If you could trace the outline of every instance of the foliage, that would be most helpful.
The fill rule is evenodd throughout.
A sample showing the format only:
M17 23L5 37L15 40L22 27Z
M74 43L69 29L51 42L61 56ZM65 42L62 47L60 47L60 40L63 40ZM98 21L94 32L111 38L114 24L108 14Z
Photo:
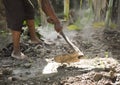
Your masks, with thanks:
M9 35L10 33L8 31L4 30L0 30L0 35L3 37L5 37Z
M89 22L90 24L93 18L93 14L90 8L86 9L85 11L79 10L85 13L82 14L84 15L80 17L79 15L77 19L71 26L70 24L68 27L68 29L73 30L79 30L85 27L86 25L87 27Z
M67 28L70 30L80 30L80 29L77 25L71 24L73 25L69 25Z
M95 22L91 25L95 28L102 28L106 26L105 23L106 22ZM109 27L112 28L116 28L118 26L116 24L112 23L110 23Z
M91 25L95 28L101 28L105 26L105 22L96 22Z
M101 10L102 11L104 10L106 13L105 8L107 6L107 0L101 0L103 1L99 0L87 0L87 2L86 3L82 3L85 1L81 0L79 2L80 7L79 5L79 10L77 10L77 12L75 12L76 14L78 11L82 12L84 12L82 16L81 15L80 13L78 17L74 22L74 23L69 25L68 28L70 30L80 30L80 29L85 27L83 26L89 25L87 24L92 22L94 17L97 17L97 19L100 19L100 21L99 22L93 23L93 27L98 28L99 28L103 27L109 23L109 25L111 28L115 28L116 26L116 24L113 24L111 20L110 21L111 17L111 13L112 9L111 10L112 6L113 0L109 0L109 4L108 5L109 5L107 11L105 20L103 20L101 21L101 18L104 18L100 16L103 16L103 14L101 14ZM70 9L70 0L65 0L63 1L64 3L64 11L63 9L64 13L64 20L69 22L70 14L69 15ZM41 13L41 17L36 17L35 20L36 26L40 25L40 21L42 24L43 25L47 24L45 18L46 20L46 17L42 11L40 7L39 9L39 12L41 12L40 15ZM84 5L87 4L87 9L83 9L85 10L83 11L82 6ZM56 8L54 7L54 9L58 9ZM93 7L94 5L94 9ZM95 13L95 16L94 15Z
M41 24L40 25L41 21L41 17L40 16L36 16L35 19L35 26L40 26Z

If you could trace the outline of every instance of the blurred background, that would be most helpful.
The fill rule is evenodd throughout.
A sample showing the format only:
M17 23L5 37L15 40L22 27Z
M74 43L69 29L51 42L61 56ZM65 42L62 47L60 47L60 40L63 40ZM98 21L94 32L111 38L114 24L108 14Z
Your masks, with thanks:
M62 20L66 22L68 22L68 24L75 24L77 26L76 24L78 23L81 27L85 26L83 25L89 22L88 21L96 22L100 22L96 24L102 24L107 26L111 26L113 28L117 26L118 24L119 26L120 20L120 1L118 0L50 0L52 5L53 5L54 8L56 13L57 13L57 16ZM42 21L46 21L41 17L45 17L42 12L41 14L40 11L41 13L40 8L40 4L37 3L37 0L31 0L33 3L35 7L36 13L35 20L36 18L36 25L40 25ZM5 13L4 7L2 1L3 0L0 0L0 29L4 29L6 28Z

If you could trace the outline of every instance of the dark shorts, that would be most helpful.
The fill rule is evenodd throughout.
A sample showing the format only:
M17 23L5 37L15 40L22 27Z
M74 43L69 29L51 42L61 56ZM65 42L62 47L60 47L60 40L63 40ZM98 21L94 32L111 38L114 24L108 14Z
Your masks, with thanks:
M33 3L28 2L31 0L3 0L5 6L6 14L8 28L9 28L16 31L21 31L23 25L23 21L25 20L34 19L34 8L32 4Z

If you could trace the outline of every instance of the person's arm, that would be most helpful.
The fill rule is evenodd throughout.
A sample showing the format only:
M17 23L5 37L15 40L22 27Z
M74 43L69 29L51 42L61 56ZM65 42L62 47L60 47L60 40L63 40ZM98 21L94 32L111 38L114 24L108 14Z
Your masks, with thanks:
M50 17L50 19L52 19L54 23L60 23L56 15L52 6L51 5L49 0L42 0L41 2L43 12L44 11L46 15Z
M59 20L55 13L53 8L52 5L51 5L49 0L41 0L42 9L47 16L49 16L49 20L51 20L51 22L55 25L55 29L58 33L59 32L62 30L62 26L60 25L60 21Z

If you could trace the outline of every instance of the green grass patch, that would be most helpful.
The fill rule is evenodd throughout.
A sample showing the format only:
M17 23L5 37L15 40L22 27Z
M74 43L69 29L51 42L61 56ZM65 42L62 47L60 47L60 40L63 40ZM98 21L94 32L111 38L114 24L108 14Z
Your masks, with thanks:
M101 28L105 27L105 22L96 22L91 25L95 28ZM108 26L111 28L116 28L118 26L116 24L112 23Z
M105 27L105 22L96 22L91 25L95 28L101 28Z
M80 29L77 25L71 24L73 25L69 25L67 28L70 30L80 30Z

